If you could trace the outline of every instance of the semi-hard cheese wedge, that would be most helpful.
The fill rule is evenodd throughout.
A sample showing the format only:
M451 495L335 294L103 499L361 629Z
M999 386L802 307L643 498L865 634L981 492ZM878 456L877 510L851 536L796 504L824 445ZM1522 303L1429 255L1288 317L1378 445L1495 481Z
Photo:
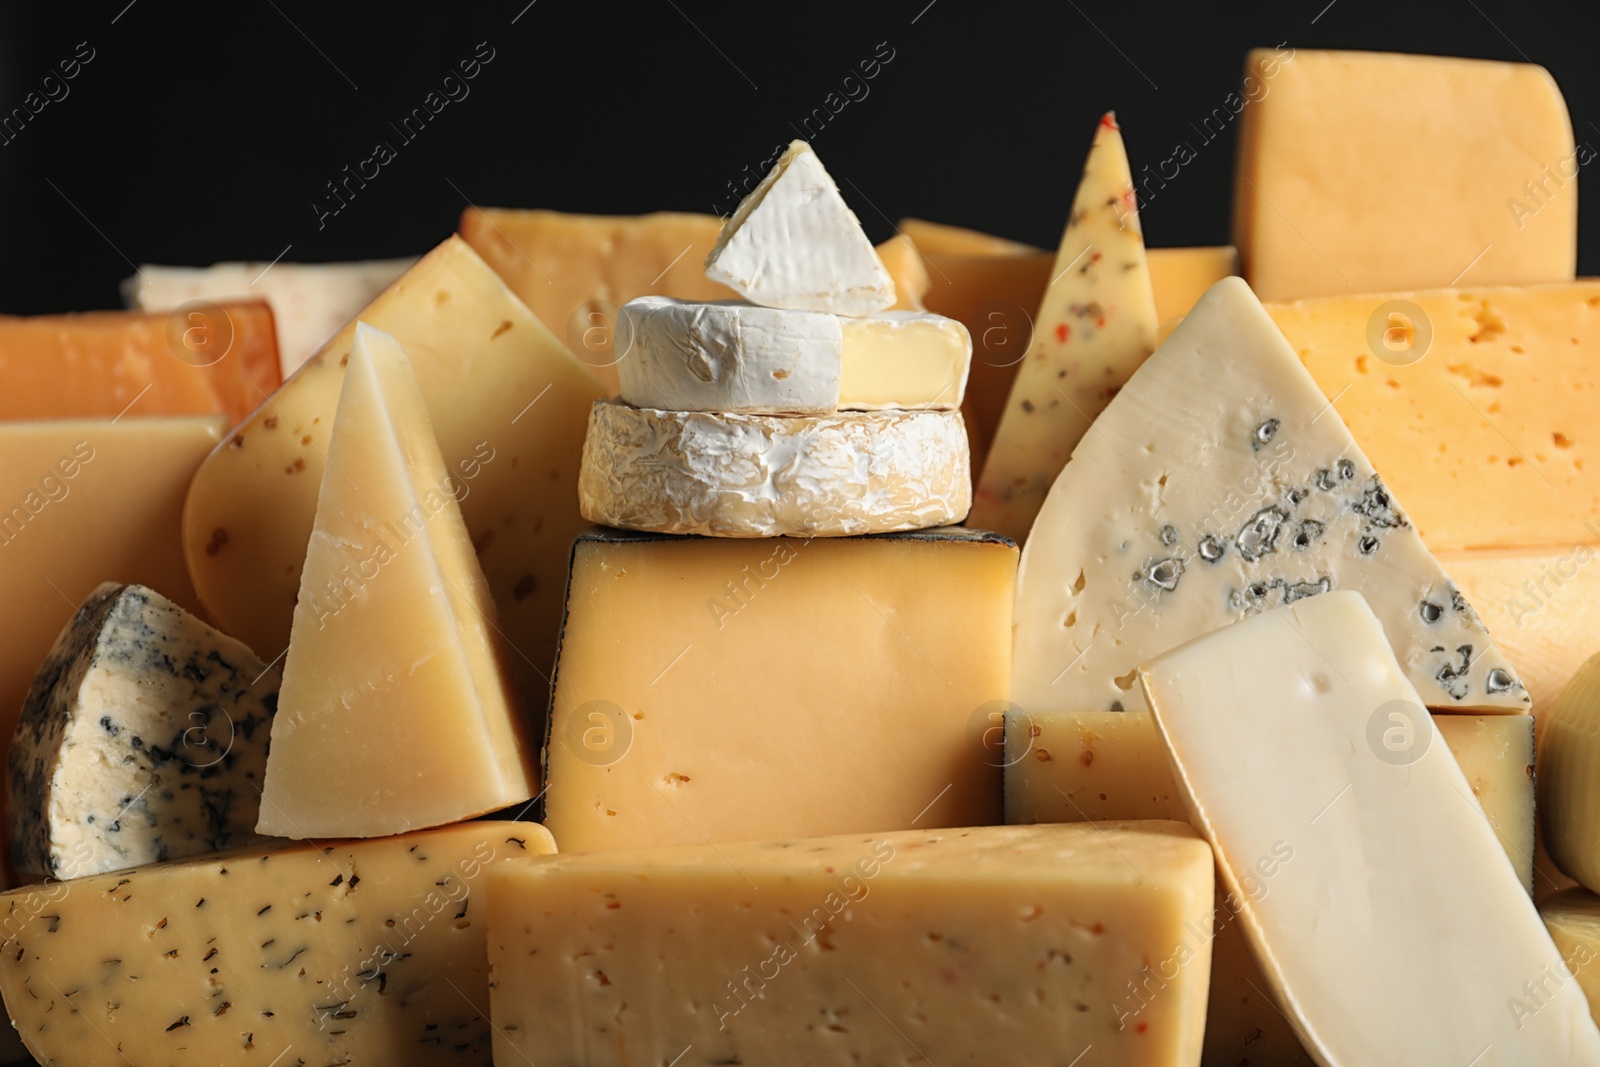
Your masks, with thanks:
M1007 403L988 453L975 496L972 523L1023 542L1053 483L1091 423L1155 347L1158 322L1128 162L1119 127L1110 113L1100 120L1025 357L1018 365Z
M1043 252L1034 246L969 228L914 218L903 218L896 225L897 233L908 237L925 256L996 256L1019 255Z
M460 506L496 602L522 690L533 710L546 704L571 536L585 525L576 511L575 488L589 406L603 391L598 381L543 327L465 243L452 237L426 256L362 313L362 321L396 336L412 361ZM184 548L191 576L213 622L271 660L286 647L340 389L354 336L353 322L263 404L211 455L195 477L184 515Z
M866 538L749 540L657 537L599 530L581 536L574 547L569 603L546 753L546 820L564 851L996 823L1001 817L999 759L980 739L1008 695L1010 628L1016 548L991 535L954 529Z
M1183 642L1272 608L1336 589L1359 589L1381 618L1397 655L1429 708L1520 713L1529 707L1527 692L1472 608L1420 539L1414 526L1245 283L1236 277L1219 282L1108 406L1058 479L1031 535L1019 575L1014 697L1028 711L1142 709L1134 668Z
M1210 965L1209 942L1193 933L1209 927L1213 877L1211 853L1185 824L1147 821L1095 827L992 827L592 853L499 865L489 872L491 1014L496 1033L495 1062L623 1067L630 1064L955 1064L1002 1063L1019 1067L1171 1067L1198 1062Z
M1600 1015L1600 897L1582 888L1572 888L1553 895L1540 903L1539 911L1554 942L1589 1003L1592 1015Z
M1543 736L1540 743L1539 792L1545 845L1559 869L1592 891L1600 884L1600 653L1587 660L1566 685L1556 702L1542 711Z
M410 361L395 338L359 322L333 428L304 569L272 736L258 832L283 837L372 837L453 822L527 800L538 792L534 745L511 681L492 598L461 516L453 481L442 459Z
M857 315L886 309L897 301L894 282L818 157L805 141L795 140L759 185L744 198L723 228L705 264L707 278L727 286L746 299L759 305Z
M271 723L277 705L279 673L246 648L145 586L104 583L80 605L40 667L12 741L7 771L10 860L15 872L64 880L253 844Z
M229 302L189 310L184 314L111 311L35 317L0 316L0 420L179 415L220 413L237 423L277 388L282 379L272 310L263 302Z
M1511 864L1393 652L1381 622L1357 592L1340 590L1282 607L1191 642L1142 666L1139 677L1194 823L1214 846L1222 880L1243 903L1239 918L1279 1002L1302 1040L1323 1064L1473 1063L1483 1066L1600 1062L1600 1032Z
M0 957L0 994L27 1048L43 1067L125 1067L129 1064L286 1064L483 1065L490 1059L486 902L486 873L512 858L554 852L550 837L538 824L485 821L373 841L309 843L240 850L66 882L24 887L0 896L5 939Z
M926 259L910 238L903 234L897 234L874 247L893 283L896 298L885 311L924 311L924 298L932 283Z
M967 328L957 320L926 312L891 310L860 317L842 318L843 350L840 408L848 410L879 410L903 408L949 410L961 408L971 363L972 345Z
M1544 67L1447 57L1279 48L1249 52L1245 67L1246 86L1256 82L1263 88L1241 115L1233 215L1234 231L1246 277L1265 300L1457 284L1515 284L1572 279L1576 265L1577 172L1595 153L1575 146L1572 124L1560 90Z
M410 258L337 263L234 262L198 267L144 265L121 286L128 305L146 311L170 311L191 303L263 299L270 305L275 320L282 377L288 377L416 261ZM254 408L259 398L246 405L246 411Z
M964 426L958 411L886 411L791 417L668 411L639 408L613 401L594 403L578 483L579 509L591 522L649 532L727 537L840 536L920 529L960 522L971 506L971 480Z

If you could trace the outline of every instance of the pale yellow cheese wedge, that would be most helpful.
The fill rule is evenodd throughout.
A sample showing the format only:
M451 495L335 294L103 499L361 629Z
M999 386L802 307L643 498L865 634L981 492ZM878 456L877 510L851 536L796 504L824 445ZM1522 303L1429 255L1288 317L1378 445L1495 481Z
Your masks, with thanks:
M1542 717L1544 732L1540 752L1539 794L1545 845L1558 868L1589 890L1600 885L1600 653L1579 668L1552 706L1547 707Z
M1588 1001L1592 1015L1600 1019L1600 897L1582 888L1573 888L1556 894L1541 902L1539 910L1550 934L1572 974Z

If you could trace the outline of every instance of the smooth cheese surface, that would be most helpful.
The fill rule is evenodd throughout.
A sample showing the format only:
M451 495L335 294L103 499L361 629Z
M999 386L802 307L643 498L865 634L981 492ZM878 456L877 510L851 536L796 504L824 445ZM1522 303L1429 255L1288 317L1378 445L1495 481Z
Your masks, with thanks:
M884 411L788 417L638 409L615 401L598 401L593 405L578 483L579 508L590 522L650 532L728 537L842 536L928 528L962 521L971 506L971 476L964 428L959 411Z
M1017 255L1039 252L1034 246L969 228L914 218L903 218L896 225L897 232L909 238L925 256L946 255L976 255L988 256Z
M1596 856L1600 838L1600 653L1587 660L1569 681L1554 704L1543 710L1539 788L1544 843L1558 868L1592 891L1600 883L1600 856Z
M982 471L974 501L973 524L1024 542L1053 483L1091 423L1155 347L1157 319L1129 166L1119 127L1108 113L1098 126L1026 353L1019 365Z
M998 827L594 853L500 865L490 872L491 1013L496 1031L495 1062L530 1062L553 1067L621 1067L625 1064L824 1064L997 1063L1051 1067L1162 1067L1197 1063L1209 971L1209 945L1191 931L1209 921L1213 878L1210 850L1183 824L1154 822L1088 827Z
M43 1067L124 1067L133 1064L349 1064L436 1065L487 1064L491 1046L485 904L487 872L513 858L553 852L550 836L536 823L477 822L399 837L242 850L62 883L23 887L0 896L4 927L0 992L21 1036Z
M0 420L220 414L237 423L277 388L282 380L273 314L265 302L227 302L180 316L164 313L107 311L32 317L0 316Z
M450 823L529 800L538 790L533 741L511 677L492 597L475 555L409 359L395 338L360 322L337 410L288 649L257 829L264 834L295 838L381 836Z
M844 540L656 538L599 530L575 544L567 615L546 754L546 821L564 850L576 850L994 823L1001 819L999 759L972 738L972 727L1009 696L1009 636L1017 549L1001 539L957 529Z
M1563 890L1541 902L1539 911L1551 936L1588 1001L1592 1015L1600 1015L1600 898L1583 888Z
M394 335L407 349L470 533L494 597L519 681L532 709L544 706L557 635L567 557L572 536L585 525L576 508L575 488L589 405L604 391L596 378L542 326L466 244L452 237L426 256L362 313L362 321ZM184 548L195 587L216 624L270 660L286 649L339 393L354 336L353 322L243 423L208 459L193 481L184 516Z
M843 340L840 407L849 410L919 409L924 410L949 410L961 408L973 353L968 329L957 320L926 312L892 310L855 318L841 317Z
M1461 711L1526 711L1527 692L1471 606L1423 543L1403 506L1379 476L1245 283L1235 277L1218 283L1109 405L1054 486L1024 552L1019 576L1014 697L1027 710L1137 710L1145 707L1133 673L1141 663L1184 642L1273 608L1337 589L1359 589L1375 607L1399 658L1428 706Z
M910 237L899 233L874 247L892 281L896 299L884 311L919 311L924 309L924 298L932 283L926 259Z
M1600 1033L1516 873L1390 648L1383 626L1358 593L1341 590L1293 604L1193 641L1148 663L1139 674L1192 818L1214 847L1224 882L1244 904L1239 918L1280 1003L1303 1041L1325 1063L1410 1065L1425 1062L1517 1065L1600 1062Z
M1579 154L1563 95L1547 71L1537 65L1430 56L1277 48L1251 51L1244 75L1268 87L1241 115L1233 231L1247 279L1264 300L1455 285L1497 285L1569 280L1576 269L1577 170L1593 153Z

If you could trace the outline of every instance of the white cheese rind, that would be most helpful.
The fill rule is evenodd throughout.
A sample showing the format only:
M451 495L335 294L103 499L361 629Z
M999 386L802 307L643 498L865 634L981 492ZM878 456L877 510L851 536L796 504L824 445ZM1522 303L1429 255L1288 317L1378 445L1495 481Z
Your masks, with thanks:
M1013 697L1027 710L1141 710L1145 706L1132 672L1143 662L1184 642L1276 606L1329 589L1358 589L1369 599L1410 679L1430 708L1524 712L1530 704L1526 691L1472 608L1431 553L1245 282L1231 277L1216 284L1165 343L1141 366L1083 438L1044 503L1022 556L1019 574Z
M971 504L970 462L964 424L959 411L898 411L789 417L674 412L636 408L613 401L597 401L592 409L578 486L581 514L591 522L649 532L733 537L842 536L926 528L959 522Z
M621 400L636 407L681 411L738 412L760 414L809 414L833 411L839 404L843 335L839 317L814 312L760 307L736 301L694 302L647 295L625 303L618 313L616 348Z
M1455 762L1394 656L1381 623L1357 592L1341 591L1295 603L1186 644L1141 668L1141 681L1191 817L1214 846L1223 879L1243 906L1240 916L1255 953L1302 1040L1324 1065L1384 1067L1432 1063L1499 1067L1600 1062L1600 1037L1585 1001Z
M929 312L903 310L880 312L857 318L842 318L843 354L839 407L845 410L884 410L902 408L949 410L961 408L970 371L972 348L969 330L962 322Z
M769 173L742 202L722 230L706 262L706 277L728 286L754 304L858 316L890 307L897 299L894 283L829 174L808 144L796 140Z
M55 642L29 692L8 759L10 861L19 873L65 879L110 872L264 841L254 833L272 719L277 709L279 671L260 661L245 645L215 630L147 587L104 583L88 597Z

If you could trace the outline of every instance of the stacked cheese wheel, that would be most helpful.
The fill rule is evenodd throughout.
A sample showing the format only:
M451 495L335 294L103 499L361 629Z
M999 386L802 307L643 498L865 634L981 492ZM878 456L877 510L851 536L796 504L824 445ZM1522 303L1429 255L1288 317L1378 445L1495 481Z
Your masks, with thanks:
M650 532L735 537L836 536L918 529L959 522L971 506L970 460L961 404L971 358L971 338L962 323L926 312L885 310L897 301L893 282L814 152L797 141L726 225L707 263L707 275L737 291L745 300L698 302L649 295L626 303L617 320L619 399L598 401L592 409L579 484L582 513L593 522Z

